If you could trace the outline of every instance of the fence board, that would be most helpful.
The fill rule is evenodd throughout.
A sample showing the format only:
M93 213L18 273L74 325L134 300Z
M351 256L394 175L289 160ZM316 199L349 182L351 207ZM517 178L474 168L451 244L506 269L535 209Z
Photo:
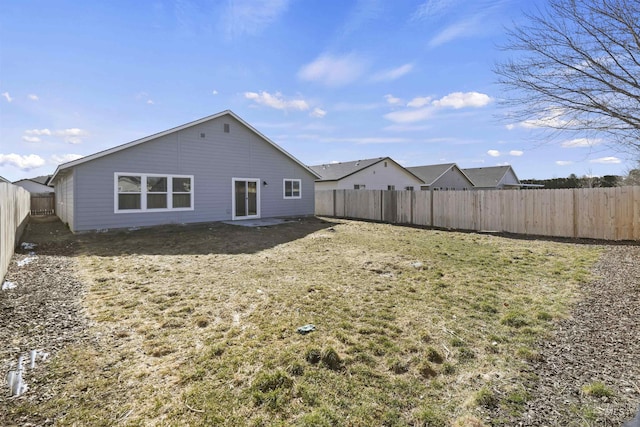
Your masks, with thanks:
M31 193L31 215L55 215L55 193Z
M570 237L612 240L640 240L640 186L609 188L544 190L432 191L412 191L347 190L319 191L316 195L316 212L320 215L330 215L344 217L463 230L488 231L555 237Z
M0 283L2 283L14 252L15 247L20 238L23 229L28 218L30 207L30 194L22 188L8 183L0 183Z

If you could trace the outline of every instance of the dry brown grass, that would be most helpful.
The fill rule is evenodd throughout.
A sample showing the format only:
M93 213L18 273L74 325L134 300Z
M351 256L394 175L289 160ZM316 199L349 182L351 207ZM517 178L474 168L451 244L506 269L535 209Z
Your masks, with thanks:
M63 425L380 425L480 425L491 406L507 405L517 411L518 405L502 399L528 380L519 373L522 361L534 355L533 343L543 337L555 320L566 315L578 282L589 279L588 270L598 256L598 248L571 244L427 230L361 222L308 220L265 228L246 228L220 224L189 227L168 227L124 233L79 236L82 253L77 260L79 272L89 287L85 302L97 343L72 348L57 357L51 374L71 378L46 409ZM313 322L318 330L307 335L296 334L297 326Z

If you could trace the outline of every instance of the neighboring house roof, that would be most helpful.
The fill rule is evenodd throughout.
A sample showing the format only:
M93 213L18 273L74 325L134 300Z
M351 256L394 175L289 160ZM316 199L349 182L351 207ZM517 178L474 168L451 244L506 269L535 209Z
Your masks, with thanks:
M73 167L138 145L178 131L186 129L217 118L227 115L231 116L286 156L298 164L313 175L319 178L320 176L289 153L258 131L253 127L230 110L226 110L219 113L202 118L143 138L86 156L76 160L60 164L48 182L53 183L60 172Z
M463 171L472 181L476 187L484 187L489 188L498 186L501 184L517 186L521 185L519 180L516 175L511 166L505 166L484 167L476 168L471 168L463 169ZM510 171L517 182L503 182Z
M337 181L347 177L378 163L385 161L390 161L392 162L402 169L406 169L389 157L377 157L379 158L366 159L354 161L333 163L312 166L308 167L321 177L318 181ZM407 170L410 174L415 176L419 180L421 179L411 172Z
M462 175L466 177L469 181L472 186L474 182L454 163L446 163L448 164L424 165L425 166L408 167L407 169L415 175L425 182L426 185L431 185L452 169L456 169L460 171Z
M53 187L48 186L36 181L32 179L22 179L12 183L15 185L23 188L31 193L49 193L54 192Z
M1 176L0 177L0 182L11 183L11 181L10 181L5 178Z
M51 175L42 175L44 176L39 176L32 178L30 178L30 180L44 185L48 185L48 183L51 177Z

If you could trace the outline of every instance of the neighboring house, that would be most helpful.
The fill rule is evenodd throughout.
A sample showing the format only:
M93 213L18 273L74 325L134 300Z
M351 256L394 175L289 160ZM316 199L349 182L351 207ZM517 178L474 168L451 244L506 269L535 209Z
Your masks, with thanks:
M352 189L381 190L410 190L419 189L423 182L420 178L401 166L389 157L378 158L310 166L313 171L320 176L315 185L315 190Z
M13 184L21 187L31 193L37 194L46 193L54 193L54 188L37 181L35 177L31 179L22 179L14 182Z
M0 183L2 182L6 183L11 184L12 182L1 176L0 177Z
M473 181L475 189L481 190L490 189L519 189L526 185L521 183L515 173L511 166L505 166L484 167L476 168L470 168L462 169L463 172Z
M59 165L50 181L55 188L57 204L56 213L74 232L178 223L191 223L258 218L314 215L314 181L318 176L294 157L259 132L231 111L227 110L174 128L73 161Z
M419 187L422 190L466 190L473 189L474 185L468 176L453 162L448 164L441 164L420 166L407 168L410 172L419 177L425 183Z

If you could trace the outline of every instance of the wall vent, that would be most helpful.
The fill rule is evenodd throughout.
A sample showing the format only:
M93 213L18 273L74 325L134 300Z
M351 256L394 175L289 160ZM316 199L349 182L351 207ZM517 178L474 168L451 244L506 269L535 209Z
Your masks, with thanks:
M205 138L205 133L200 133L200 137L203 138Z
M230 125L228 123L224 123L224 133L229 133L230 131Z

